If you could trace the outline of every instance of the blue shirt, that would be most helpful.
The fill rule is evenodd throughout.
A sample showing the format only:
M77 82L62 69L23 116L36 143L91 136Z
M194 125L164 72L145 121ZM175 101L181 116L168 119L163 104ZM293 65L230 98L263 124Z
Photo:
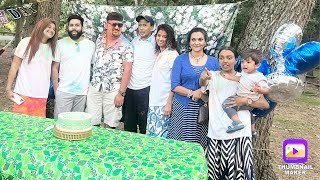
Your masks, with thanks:
M172 72L171 89L173 90L174 89L178 86L182 86L193 91L194 91L200 88L199 81L200 76L203 71L205 67L210 71L215 71L220 70L219 64L217 59L211 56L208 56L207 62L203 67L202 65L202 70L197 73L196 72L192 66L189 59L188 54L189 53L184 53L176 58L173 65ZM185 106L187 106L192 99L185 96L180 95L176 93L174 93L174 98L178 101ZM199 99L198 104L202 103L201 99L200 101Z

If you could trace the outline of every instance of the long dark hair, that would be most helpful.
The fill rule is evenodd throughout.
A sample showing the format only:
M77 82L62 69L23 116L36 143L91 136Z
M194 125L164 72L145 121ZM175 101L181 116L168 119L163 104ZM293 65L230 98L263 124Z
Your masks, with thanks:
M191 37L192 34L196 32L199 32L203 34L205 42L207 43L208 39L208 36L206 30L202 29L204 28L197 27L195 27L189 31L187 37L187 41L188 51L191 51L190 45L189 45ZM204 52L206 51L204 50L203 50Z
M157 37L158 32L161 30L165 31L167 35L166 44L167 48L171 50L175 50L179 52L178 45L176 41L175 36L174 30L170 25L166 24L162 24L157 27L156 35ZM160 52L160 48L156 42L156 53L159 53Z
M30 49L29 59L28 57L28 63L30 63L32 58L33 58L38 50L42 39L44 35L44 30L52 23L54 24L56 29L53 37L47 40L47 43L49 43L49 48L50 46L52 53L53 58L55 54L56 44L58 37L58 28L56 24L52 19L48 18L43 18L45 19L40 20L35 26L32 31L30 40L24 53L26 56Z

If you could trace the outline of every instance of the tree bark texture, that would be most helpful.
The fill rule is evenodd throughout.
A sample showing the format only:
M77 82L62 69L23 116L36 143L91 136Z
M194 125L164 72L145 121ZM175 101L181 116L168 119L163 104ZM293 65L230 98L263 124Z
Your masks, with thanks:
M58 33L59 21L60 16L61 12L61 1L63 0L52 0L50 1L46 1L37 3L37 6L33 7L33 9L37 10L37 14L33 14L29 16L21 18L17 23L16 40L18 44L20 40L20 39L26 37L30 36L31 33L36 23L40 20L44 18L52 18L57 24L56 33ZM23 23L23 27L20 26L22 25L18 23ZM19 29L23 28L22 31Z
M31 33L37 21L36 19L37 15L38 14L33 14L31 15L22 19L24 19L23 25L23 29L21 33L21 37L24 38L30 36Z
M24 38L30 36L31 33L33 28L36 23L36 18L37 14L31 13L31 15L26 17L24 16L16 21L16 25L15 40L14 47L16 47L22 38ZM37 10L37 4L33 4L32 8L35 10ZM22 2L21 1L17 1L17 6L21 6L22 4Z
M271 56L269 50L271 46L270 42L274 34L278 28L282 25L286 23L295 23L303 29L310 17L313 9L315 5L315 0L285 0L287 1L279 0L256 0L254 7L253 6L251 17L245 31L244 36L241 40L238 48L240 51L249 48L260 48L263 52L266 58Z
M38 21L44 18L49 18L53 19L56 23L57 25L55 26L59 27L59 22L61 11L61 6L62 0L53 0L49 1L39 2L38 5L37 21ZM55 29L57 29L56 33L58 33L58 28Z
M253 139L253 152L254 156L255 172L255 178L258 180L274 180L278 179L273 169L273 167L271 163L271 155L269 147L270 147L270 129L272 125L274 114L273 110L271 113L270 113L265 117L260 117L256 119L256 128L258 133L258 137L255 139Z
M294 23L298 25L303 29L310 17L315 4L315 0L285 0L287 1L279 0L256 0L249 22L245 30L245 32L237 48L240 52L248 48L254 48L261 49L263 52L265 57L270 57L271 39L278 28L285 23ZM273 112L264 118L258 118L256 125L258 136L253 142L255 163L255 171L256 179L261 180L275 180L277 177L273 170L273 167L271 163L271 157L269 148L270 142L269 138L270 134L270 130L274 114Z
M19 18L16 22L16 27L15 36L14 47L18 47L17 46L21 39L22 26L23 24L24 18L20 19ZM17 1L17 6L21 6L22 4L21 0Z

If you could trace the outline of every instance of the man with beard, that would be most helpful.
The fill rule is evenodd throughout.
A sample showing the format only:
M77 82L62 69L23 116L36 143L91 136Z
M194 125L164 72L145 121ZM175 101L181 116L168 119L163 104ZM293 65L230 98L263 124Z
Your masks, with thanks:
M91 41L82 36L83 32L83 24L84 20L81 16L77 15L72 15L67 18L68 25L67 30L69 37L63 38L57 42L57 52L54 60L52 64L52 70L51 77L53 85L56 101L54 111L54 118L57 119L59 113L66 112L84 112L86 103L86 96L88 91L90 80L90 74L91 62L94 54L95 48L95 44Z
M122 116L122 107L126 93L127 86L130 79L133 59L133 49L129 41L122 36L123 16L115 11L108 14L105 24L105 29L99 36L96 41L96 45L95 58L93 62L93 74L89 89L87 101L87 107L88 113L92 115L92 124L95 125L109 126L111 128L115 128L117 127ZM103 113L103 123L101 121Z

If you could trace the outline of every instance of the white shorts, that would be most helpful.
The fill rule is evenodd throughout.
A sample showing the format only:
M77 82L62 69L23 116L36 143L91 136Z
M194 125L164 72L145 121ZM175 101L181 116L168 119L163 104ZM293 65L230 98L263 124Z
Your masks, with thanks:
M100 92L90 85L87 97L87 112L92 115L92 125L97 125L101 124L102 114L103 112L103 122L109 126L112 127L117 127L122 116L122 107L118 108L115 107L114 100L118 92L116 91L107 93L103 92Z

